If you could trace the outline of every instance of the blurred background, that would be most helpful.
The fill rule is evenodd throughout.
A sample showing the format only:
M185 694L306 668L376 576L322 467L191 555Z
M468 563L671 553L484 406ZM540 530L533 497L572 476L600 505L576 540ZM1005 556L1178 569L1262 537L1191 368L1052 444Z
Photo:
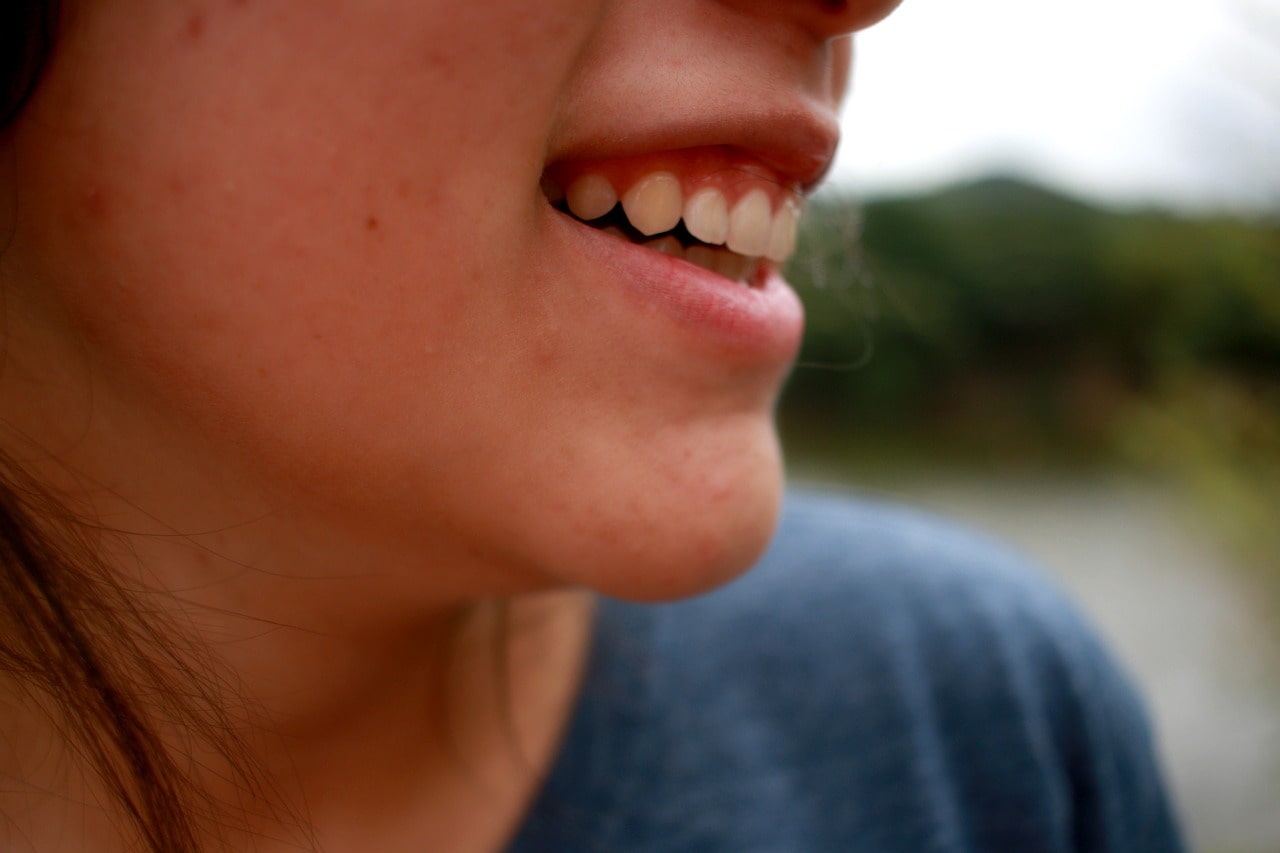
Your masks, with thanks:
M1083 606L1148 695L1170 778L1195 849L1207 853L1280 852L1280 0L907 0L894 17L861 36L841 155L828 188L812 206L790 274L809 309L809 332L779 414L793 479L846 487L933 508L1009 539L1047 567Z

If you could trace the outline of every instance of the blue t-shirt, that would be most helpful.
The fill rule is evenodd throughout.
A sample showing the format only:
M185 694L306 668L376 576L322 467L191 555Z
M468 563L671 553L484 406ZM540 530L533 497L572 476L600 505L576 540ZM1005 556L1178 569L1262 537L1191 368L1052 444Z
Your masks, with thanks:
M511 848L514 853L577 851L676 853L681 851L895 853L980 851L998 853L1170 853L1183 848L1152 750L1146 716L1130 685L1072 606L1019 558L987 540L910 511L816 496L791 496L776 541L755 570L731 585L696 599L656 606L603 601L583 691L557 761Z

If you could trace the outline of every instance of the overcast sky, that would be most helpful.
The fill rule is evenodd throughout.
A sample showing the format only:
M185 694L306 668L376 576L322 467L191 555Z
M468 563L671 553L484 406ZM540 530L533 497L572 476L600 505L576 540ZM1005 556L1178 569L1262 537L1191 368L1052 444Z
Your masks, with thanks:
M1087 197L1124 203L1164 203L1186 208L1272 206L1280 204L1280 0L906 0L893 17L859 37L852 99L846 109L843 146L832 178L839 186L870 193L927 187L955 178L996 171L1034 176Z

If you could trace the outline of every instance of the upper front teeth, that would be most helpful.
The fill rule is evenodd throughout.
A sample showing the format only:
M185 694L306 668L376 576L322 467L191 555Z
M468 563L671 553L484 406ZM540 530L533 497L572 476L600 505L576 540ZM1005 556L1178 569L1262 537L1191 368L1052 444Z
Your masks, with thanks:
M682 193L678 178L667 172L657 172L645 176L630 188L622 198L623 209L632 225L644 235L649 236L672 230L679 222L682 214Z
M728 234L726 245L730 250L747 256L756 257L763 256L769 246L769 238L772 227L771 202L762 189L753 189L742 198L730 213Z
M679 179L671 172L659 171L644 176L627 190L621 198L622 208L631 225L643 235L650 236L672 231L682 219L689 234L701 242L715 246L724 245L732 252L749 258L764 257L776 262L785 261L794 250L799 211L798 200L786 196L775 212L768 192L760 188L749 190L730 210L725 194L713 187L702 187L685 199ZM598 219L611 211L620 200L610 180L592 171L570 182L564 198L571 212L583 221Z
M723 194L714 188L705 188L695 192L684 204L683 218L687 229L692 236L705 243L713 245L723 245L729 234L729 212L727 202Z
M770 233L769 243L765 255L770 258L788 258L795 250L800 211L798 202L793 199L786 199L774 215L772 229Z

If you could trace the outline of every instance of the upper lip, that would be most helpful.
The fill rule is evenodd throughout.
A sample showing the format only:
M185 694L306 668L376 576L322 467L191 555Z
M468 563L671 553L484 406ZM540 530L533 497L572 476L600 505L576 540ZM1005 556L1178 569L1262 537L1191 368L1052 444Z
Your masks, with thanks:
M691 110L677 111L622 133L600 132L565 139L549 153L548 163L586 159L601 160L708 146L724 146L732 148L759 162L802 191L808 191L818 184L830 168L839 138L839 124L833 111L803 98L789 98L770 101L748 101L726 109L723 105L702 112Z

